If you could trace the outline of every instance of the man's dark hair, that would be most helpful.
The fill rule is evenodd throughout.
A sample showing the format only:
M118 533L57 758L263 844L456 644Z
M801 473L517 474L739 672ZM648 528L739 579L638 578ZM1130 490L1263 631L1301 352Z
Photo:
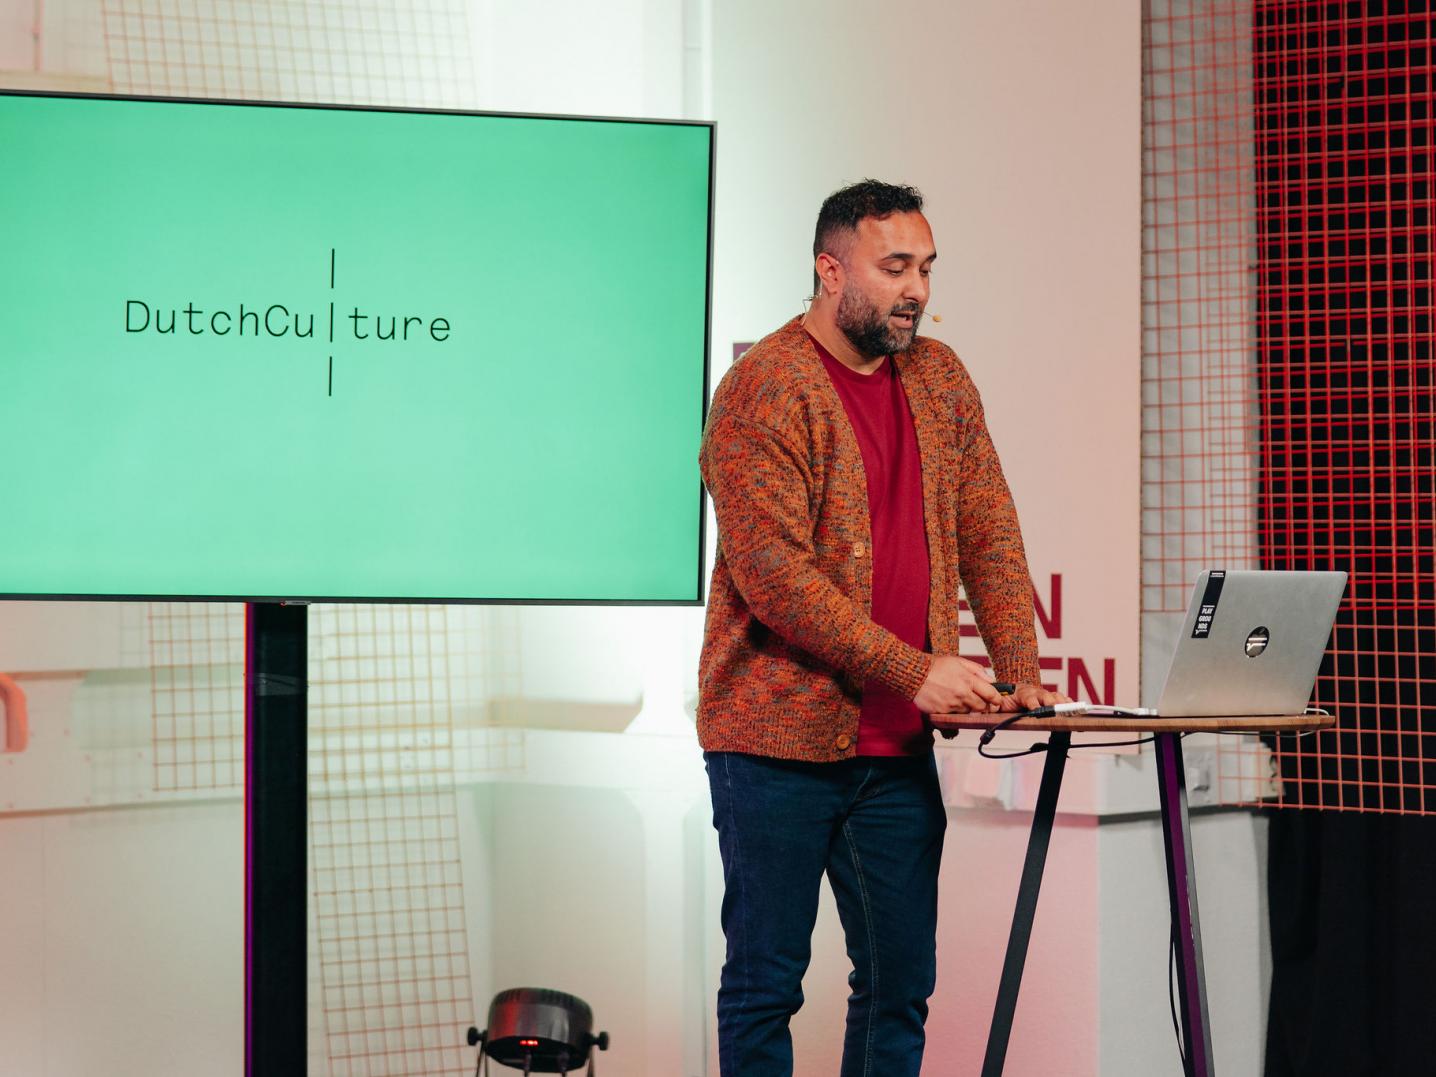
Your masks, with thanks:
M824 252L841 259L840 253L855 234L860 221L865 218L885 218L894 213L921 212L924 198L919 191L911 186L887 184L873 179L866 179L833 192L822 204L817 220L813 249L813 258ZM818 294L820 282L815 268L813 278L813 293Z

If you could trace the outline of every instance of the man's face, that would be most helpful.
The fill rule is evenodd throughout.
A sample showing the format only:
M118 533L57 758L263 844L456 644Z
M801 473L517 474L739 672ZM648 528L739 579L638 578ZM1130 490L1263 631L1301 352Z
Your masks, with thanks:
M885 218L862 218L848 252L839 260L845 272L835 322L856 350L871 359L910 348L929 295L929 273L936 254L931 228L921 213L895 213Z

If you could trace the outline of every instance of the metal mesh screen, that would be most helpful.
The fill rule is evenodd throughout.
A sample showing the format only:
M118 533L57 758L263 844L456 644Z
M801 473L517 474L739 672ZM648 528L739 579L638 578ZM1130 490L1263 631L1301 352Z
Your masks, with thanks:
M115 91L182 96L400 105L414 107L472 107L473 76L468 7L458 0L432 0L419 4L293 0L185 5L163 0L104 0L101 6L110 79Z
M147 606L149 633L153 718L154 789L162 792L239 789L243 782L244 717L243 712L243 607L234 604L152 603Z
M1337 712L1339 731L1269 744L1229 739L1218 748L1217 793L1228 803L1258 802L1278 775L1283 805L1422 813L1432 810L1433 757L1425 710L1436 686L1436 582L1431 515L1436 502L1431 293L1431 17L1428 4L1149 0L1144 21L1144 180L1143 557L1144 681L1150 690L1165 667L1191 582L1202 567L1345 568L1352 578L1316 688L1316 701Z
M1346 568L1352 576L1316 696L1340 716L1340 732L1281 745L1279 758L1287 805L1423 813L1436 810L1436 745L1426 709L1436 696L1436 575L1433 571L1433 467L1432 242L1432 22L1427 3L1303 4L1257 3L1255 30L1259 260L1258 324L1263 422L1261 533L1263 565L1274 568Z

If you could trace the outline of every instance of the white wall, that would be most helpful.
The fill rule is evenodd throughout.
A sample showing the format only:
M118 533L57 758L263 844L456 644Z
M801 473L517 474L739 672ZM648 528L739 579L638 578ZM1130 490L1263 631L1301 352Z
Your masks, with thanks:
M1160 821L1147 818L1102 824L1099 829L1102 995L1099 1073L1116 1077L1179 1077L1183 1073L1168 1011L1168 944L1170 926ZM1231 1077L1260 1077L1265 1041L1265 1008L1270 985L1269 943L1265 889L1266 820L1242 810L1195 814L1192 820L1192 845L1196 874L1215 1072Z
M238 801L226 803L7 816L0 825L0 908L5 912L0 936L0 1073L7 1077L66 1077L89 1072L125 1077L233 1075L242 1054L243 960L242 820Z

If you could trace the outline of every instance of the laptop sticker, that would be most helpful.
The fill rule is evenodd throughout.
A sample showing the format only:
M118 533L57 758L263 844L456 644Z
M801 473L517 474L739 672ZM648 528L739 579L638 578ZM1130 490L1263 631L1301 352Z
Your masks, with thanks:
M1192 634L1192 639L1203 639L1208 638L1223 586L1226 573L1224 569L1210 571Z

